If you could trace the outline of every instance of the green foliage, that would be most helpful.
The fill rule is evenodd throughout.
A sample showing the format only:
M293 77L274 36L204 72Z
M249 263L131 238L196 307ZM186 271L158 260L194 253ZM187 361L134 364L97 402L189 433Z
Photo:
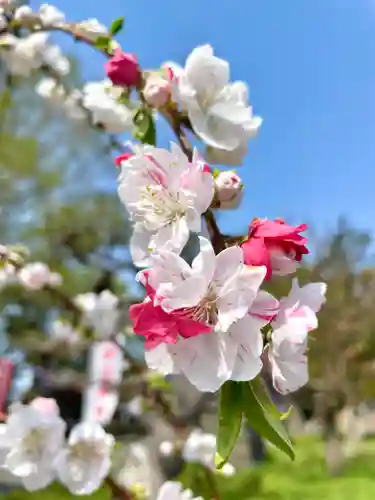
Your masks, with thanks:
M242 416L244 415L249 426L262 437L273 444L287 455L293 460L294 458L294 451L285 427L281 421L286 418L287 414L280 414L272 402L259 376L250 382L235 382L231 381L227 382L222 386L220 394L220 400L219 421L217 435L217 451L215 459L215 464L219 470L228 460L238 438L241 426Z
M123 28L124 22L125 20L123 16L120 17L113 21L110 27L110 34L113 36L119 33Z
M150 110L146 108L141 108L135 113L133 121L137 128L135 135L136 138L145 144L156 145L156 129L154 120L152 114Z
M219 469L227 462L232 452L238 438L241 429L242 417L243 414L242 387L241 383L229 381L225 383L220 392L220 398L219 417L217 433L217 449L215 459L215 466Z

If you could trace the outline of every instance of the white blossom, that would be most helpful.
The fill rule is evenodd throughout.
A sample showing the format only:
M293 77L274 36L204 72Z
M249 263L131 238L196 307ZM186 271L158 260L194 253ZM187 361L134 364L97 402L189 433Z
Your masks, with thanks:
M75 35L86 39L94 43L99 36L104 36L108 35L108 29L95 18L91 18L76 24L74 28Z
M177 482L170 482L168 481L163 484L159 490L157 496L156 500L203 500L203 497L194 497L192 491L188 489L183 491L183 486Z
M45 25L58 25L65 21L65 17L64 13L54 6L49 4L41 4L39 11L39 15L41 22Z
M173 80L173 97L188 114L192 127L199 137L209 146L228 151L233 151L243 146L244 142L255 135L261 123L261 118L253 116L251 108L248 103L248 89L244 82L239 82L230 83L229 78L229 65L225 60L215 57L211 46L207 45L195 48L187 59L183 73Z
M10 448L6 458L6 466L11 473L21 479L24 486L29 492L44 488L54 480L55 476L53 465L53 460L64 444L65 422L60 418L58 407L54 401L43 398L38 398L27 406L17 403L11 405L6 427L6 440Z
M108 474L111 466L111 455L114 444L114 439L112 435L106 433L100 425L92 422L83 422L75 426L71 431L66 448L60 451L55 461L55 467L58 478L68 489L72 494L79 495L90 495L99 488L102 482Z
M153 483L152 479L154 476L153 465L149 451L145 446L139 443L131 443L116 450L113 462L112 476L117 484L122 487L128 489L141 490L147 498L151 495L153 488Z
M34 13L32 8L28 5L22 5L15 10L14 17L15 20L20 22L25 21L37 19L37 15Z
M215 434L205 433L200 429L196 429L192 430L184 444L182 455L186 462L200 463L202 465L212 470L215 470L214 458L215 458L217 440ZM220 471L225 475L232 475L235 473L235 469L233 465L227 462Z
M36 92L42 97L58 105L62 105L65 101L65 92L62 86L53 78L46 77L39 80L36 86Z
M18 275L18 280L20 284L29 290L39 290L48 285L53 286L57 286L61 284L62 280L61 276L57 273L51 273L47 265L43 263L39 262L27 263L19 272Z
M13 75L27 77L35 69L39 68L44 62L44 56L47 45L48 34L43 32L44 33L33 33L24 38L18 38L10 34L2 35L0 39L2 45L1 56L4 60L8 68L9 72Z
M79 340L79 336L76 330L72 326L72 325L66 322L62 321L58 319L59 320L54 320L51 324L50 330L50 334L53 340L57 342L62 342L71 344L76 342Z
M68 59L64 56L59 46L55 45L47 45L44 52L43 59L46 64L54 70L57 74L61 76L65 76L69 73L70 69L70 63Z
M170 152L166 150L149 146L140 149L129 159L122 164L118 192L121 200L125 205L130 214L131 219L135 222L134 232L130 244L130 249L134 264L140 267L147 265L149 256L151 251L160 251L167 248L179 254L188 240L190 231L197 232L201 231L201 215L209 206L212 200L214 191L212 175L207 171L196 150L191 163L177 145L172 144Z
M83 89L83 105L91 114L93 123L104 128L106 132L114 134L121 134L128 130L133 130L133 114L126 106L117 102L114 94L115 90L105 81L100 82L90 82L85 85Z
M115 330L118 321L119 315L118 305L119 301L118 297L113 294L108 290L104 290L98 295L91 293L81 294L75 297L74 302L82 311L84 315L84 319L85 323L95 329L97 335L101 338L106 338L117 333Z
M226 380L252 380L260 371L262 366L261 359L263 344L260 328L268 322L260 315L256 317L249 314L250 308L256 300L259 288L265 276L266 268L245 266L243 262L243 253L240 247L230 247L215 256L211 243L200 236L200 252L193 262L191 267L180 257L168 251L152 256L152 265L146 274L140 275L141 282L147 280L148 286L155 291L154 303L178 320L177 327L175 343L162 343L146 351L146 361L149 367L165 374L172 373L183 373L193 385L203 392L216 392ZM152 331L152 310L150 318L146 313L142 318L146 329L148 321ZM162 333L164 327L160 324ZM184 321L188 321L185 327Z
M274 386L280 392L284 394L296 391L308 382L308 362L306 353L308 337L308 333L319 326L316 315L325 301L326 285L322 283L311 283L300 288L296 279L294 278L290 295L280 301L280 309L276 319L272 322L273 330L271 343L268 356L270 361Z

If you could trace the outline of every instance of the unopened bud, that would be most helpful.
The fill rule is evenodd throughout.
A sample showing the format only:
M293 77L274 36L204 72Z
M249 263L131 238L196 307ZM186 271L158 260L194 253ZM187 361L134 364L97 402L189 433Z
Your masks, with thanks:
M157 109L162 107L168 103L170 96L170 83L159 75L151 75L147 80L143 93L146 101L149 105Z
M218 174L218 175L215 179L216 194L217 200L219 203L219 207L223 209L233 209L238 207L241 201L243 193L243 186L240 177L233 171L226 171Z

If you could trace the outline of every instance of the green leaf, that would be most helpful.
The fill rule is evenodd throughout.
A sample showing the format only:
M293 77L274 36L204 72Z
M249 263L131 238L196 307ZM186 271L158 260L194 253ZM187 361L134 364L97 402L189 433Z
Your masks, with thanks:
M124 17L122 16L113 21L110 27L110 33L111 35L115 35L120 31L122 30L124 23Z
M139 109L135 114L133 120L135 125L137 126L137 130L134 136L143 143L148 144L155 146L156 144L156 129L153 117L151 113L146 109Z
M259 377L247 383L242 383L243 410L248 424L253 430L276 446L280 450L287 454L293 461L295 457L294 451L288 435L280 419L280 415L275 408L266 391L260 378Z
M219 418L217 434L217 449L215 457L215 464L218 469L221 469L228 460L236 443L240 432L242 420L242 384L234 381L228 381L222 386L220 394L220 399Z
M105 50L108 51L108 50L110 46L111 38L107 36L100 36L96 39L95 43L95 47L101 50Z

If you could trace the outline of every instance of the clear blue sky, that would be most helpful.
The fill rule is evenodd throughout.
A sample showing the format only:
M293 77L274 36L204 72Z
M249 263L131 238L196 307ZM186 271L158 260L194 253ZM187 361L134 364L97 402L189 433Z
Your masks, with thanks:
M226 214L222 220L226 230L241 231L254 216L283 216L294 222L310 221L319 232L333 225L340 214L348 215L351 221L360 227L375 228L375 0L190 0L186 2L166 0L162 1L108 0L55 0L55 4L67 13L70 20L95 17L107 24L120 15L126 16L126 26L119 39L124 49L136 52L143 67L156 67L167 59L183 63L188 53L197 45L211 43L217 55L230 61L233 79L243 79L250 85L251 99L255 111L265 119L259 137L251 143L245 165L238 171L246 183L246 196L242 210ZM92 79L103 79L102 58L76 44L73 50L83 59L85 77ZM169 139L168 131L161 127L160 136L162 145Z

